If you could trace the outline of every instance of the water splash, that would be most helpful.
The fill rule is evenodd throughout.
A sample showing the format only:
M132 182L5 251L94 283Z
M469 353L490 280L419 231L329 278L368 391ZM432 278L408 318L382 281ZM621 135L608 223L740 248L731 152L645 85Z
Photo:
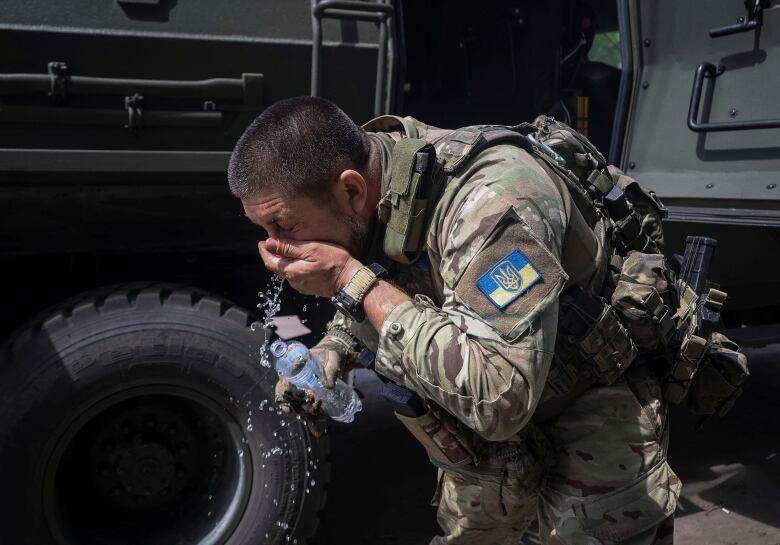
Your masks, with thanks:
M284 284L284 278L278 275L274 275L271 279L270 284L264 292L258 292L259 302L256 307L262 311L262 321L253 322L250 326L251 331L265 330L272 325L274 316L278 313L281 307L281 295ZM270 367L271 363L268 356L268 348L269 340L266 336L263 343L259 349L259 362L262 367Z

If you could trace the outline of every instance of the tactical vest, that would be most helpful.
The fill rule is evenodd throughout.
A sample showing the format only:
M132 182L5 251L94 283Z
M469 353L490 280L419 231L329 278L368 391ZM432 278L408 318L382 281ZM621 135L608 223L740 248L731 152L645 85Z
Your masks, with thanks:
M432 209L451 189L449 183L473 158L490 146L505 144L516 145L529 153L549 175L563 198L572 200L560 263L570 278L560 298L558 332L552 366L534 419L539 422L550 419L591 386L598 383L609 385L619 378L636 360L656 366L666 380L666 394L671 402L685 402L701 364L710 353L737 348L724 337L719 343L696 337L692 323L697 297L677 281L661 252L663 245L661 221L667 211L651 191L644 190L636 181L606 163L605 158L584 136L550 117L540 116L534 122L513 126L481 125L443 132L440 138L417 139L417 128L407 119L385 116L371 123L373 129L402 124L406 137L397 142L393 151L391 182L380 204L380 215L386 223L384 254L403 265L414 262L423 252ZM726 412L740 392L746 369L743 355L735 365L717 399L709 399L705 412ZM712 303L722 305L726 295L714 289Z

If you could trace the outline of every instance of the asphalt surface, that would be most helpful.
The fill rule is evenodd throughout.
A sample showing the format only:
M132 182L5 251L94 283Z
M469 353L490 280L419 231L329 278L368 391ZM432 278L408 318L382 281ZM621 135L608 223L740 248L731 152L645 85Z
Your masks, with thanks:
M780 375L780 345L748 351L751 374L748 389L728 416L707 420L700 431L693 431L697 418L682 411L673 413L670 459L672 466L684 482L683 496L678 509L675 530L675 543L688 545L780 545ZM389 407L377 394L378 380L369 373L360 371L356 378L357 385L366 395L364 410L355 423L332 428L332 471L328 499L315 540L316 544L364 545L425 545L439 530L435 520L435 508L428 505L435 487L436 471L428 462L423 450L393 416Z

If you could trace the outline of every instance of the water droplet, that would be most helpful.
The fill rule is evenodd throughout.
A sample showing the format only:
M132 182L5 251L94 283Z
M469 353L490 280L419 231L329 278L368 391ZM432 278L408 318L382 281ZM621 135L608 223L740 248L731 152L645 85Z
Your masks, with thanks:
M207 512L207 517L211 517L212 516L212 512L208 511L210 512Z
M246 428L248 432L252 432L253 430L253 426L250 422L250 424L248 424Z
M314 479L313 478L310 482L310 486L314 487L315 485L316 484Z
M243 449L239 449L238 452L239 457L243 457L244 453Z

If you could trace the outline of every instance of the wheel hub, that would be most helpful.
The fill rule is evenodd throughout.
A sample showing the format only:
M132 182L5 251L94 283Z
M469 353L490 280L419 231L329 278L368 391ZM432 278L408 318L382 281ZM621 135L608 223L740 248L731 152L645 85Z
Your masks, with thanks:
M120 455L116 470L119 479L127 492L133 495L151 496L160 492L169 486L174 476L175 471L173 454L164 446L158 443L141 443L143 444L128 447Z

